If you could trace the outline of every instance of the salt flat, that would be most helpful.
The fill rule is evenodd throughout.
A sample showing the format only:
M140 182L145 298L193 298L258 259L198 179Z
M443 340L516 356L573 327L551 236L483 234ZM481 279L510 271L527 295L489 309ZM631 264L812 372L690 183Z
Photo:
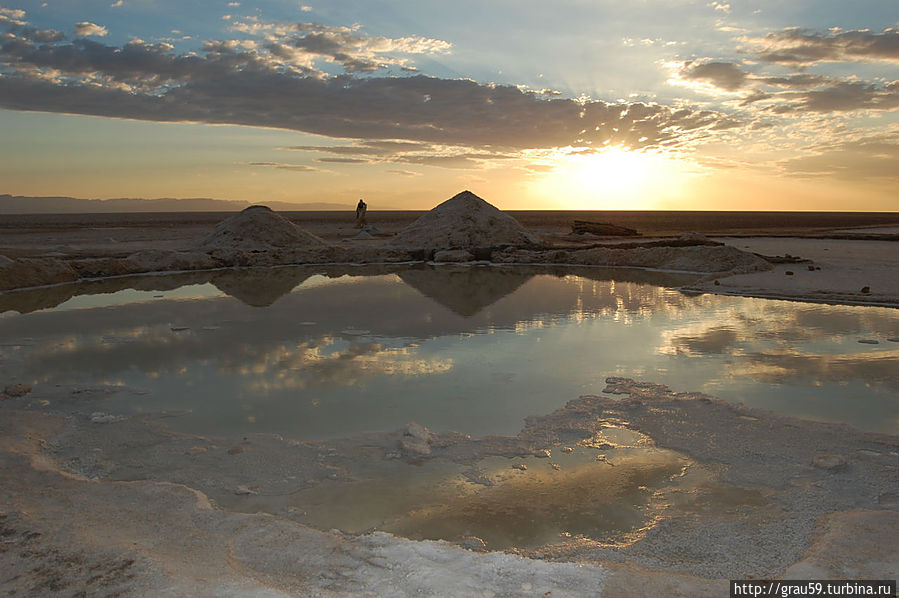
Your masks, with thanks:
M89 384L41 384L39 380L0 380L6 390L0 403L0 498L0 569L5 587L24 595L106 592L123 595L302 596L550 596L721 595L729 579L753 576L796 578L891 578L899 568L891 542L899 530L899 437L779 415L727 402L688 388L669 389L653 382L651 371L643 382L610 376L605 393L574 398L553 413L533 413L516 435L474 437L452 432L421 432L410 442L409 427L312 442L266 434L204 435L173 431L167 423L177 412L155 412L126 417L104 413L98 406L121 390L114 380L98 379ZM577 537L542 548L481 551L479 546L410 538L378 531L354 534L317 529L276 497L293 491L361 480L383 467L408 484L434 464L466 465L465 479L486 489L434 512L448 520L485 504L497 506L508 496L539 497L556 486L572 497L553 504L579 512L578 495L588 488L580 470L559 458L556 471L543 456L564 451L607 451L590 466L606 468L612 489L631 474L614 450L668 450L664 467L684 468L643 507L647 524L626 541L606 546ZM848 228L827 217L827 225L790 222L768 231L718 223L699 231L741 253L752 270L738 273L706 269L696 255L721 250L694 234L687 253L674 243L663 248L704 279L683 284L686 291L899 307L899 243L894 240L830 237L847 234L891 235L893 229ZM155 250L182 251L211 232L222 217L168 216L137 222L124 217L4 224L0 245L5 267L22 257L88 263L97 277L136 252ZM414 220L415 214L380 220L375 212L369 219L384 235L360 241L348 215L308 215L298 219L338 254L378 261L395 233ZM558 259L622 244L622 240L572 236L563 216L528 225L546 247L525 255L558 267ZM223 280L221 285L260 309L278 299L249 284ZM674 231L669 219L635 243L675 240L698 229L695 218ZM615 447L597 437L614 426L640 433L635 446ZM497 459L530 466L496 475L480 467ZM448 304L467 314L466 298L453 296ZM445 294L407 275L428 296ZM12 351L0 355L5 368L15 364ZM4 342L22 345L33 342L22 335ZM621 256L647 248L619 248ZM157 253L159 270L171 263ZM109 337L112 347L129 339Z

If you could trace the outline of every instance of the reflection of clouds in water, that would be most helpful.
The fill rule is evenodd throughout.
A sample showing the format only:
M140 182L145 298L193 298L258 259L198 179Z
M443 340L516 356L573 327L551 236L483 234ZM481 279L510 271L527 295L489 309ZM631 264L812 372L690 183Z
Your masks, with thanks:
M0 322L0 335L34 334L41 337L24 362L27 376L37 382L86 382L101 378L120 380L127 385L164 389L167 396L179 396L183 387L191 397L207 386L216 396L235 395L242 403L264 393L320 391L353 387L371 392L374 385L393 385L396 379L420 379L454 370L458 357L442 345L424 344L425 340L513 329L524 335L533 330L576 322L608 320L625 324L650 317L673 318L687 316L708 300L703 296L695 297L649 284L527 273L511 276L507 282L528 281L470 317L462 317L400 282L398 275L352 276L336 272L338 279L312 273L297 288L263 309L250 308L221 296L189 301L161 300L77 311L41 312ZM305 270L274 272L285 289ZM340 332L352 328L372 331L364 337L348 337ZM173 332L175 324L189 329ZM239 273L229 272L226 281Z
M852 354L800 354L796 352L746 354L729 369L729 374L735 377L748 375L758 382L780 383L787 382L798 377L812 378L817 382L823 381L841 383L853 380L861 380L869 384L883 385L892 391L899 391L899 350L879 351L875 356L868 352L861 356Z
M871 307L862 309L843 306L811 306L794 312L795 325L804 329L813 329L827 336L850 334L869 334L873 332L882 332L888 334L899 334L899 319L896 318L896 309Z
M676 334L668 333L662 336L669 336L668 343L659 348L659 352L663 354L676 355L684 354L691 355L725 354L730 352L732 347L740 340L736 331L732 327L714 326L707 329L697 331L694 335L680 329Z
M522 335L568 324L618 322L626 328L603 328L603 334L636 335L645 322L657 332L645 337L657 354L686 359L711 355L728 360L723 377L747 376L756 381L787 381L793 376L810 376L817 380L859 379L896 388L896 358L886 345L854 356L856 335L879 331L886 335L899 335L899 320L895 310L815 305L708 295L690 295L648 283L628 271L549 269L464 269L416 268L412 276L419 290L401 284L397 269L381 270L326 271L307 268L249 271L245 280L239 271L210 273L217 283L254 302L267 302L286 289L299 285L264 309L249 308L229 298L215 297L192 301L161 300L95 309L37 313L0 319L0 338L35 337L34 347L21 348L27 377L39 381L93 378L124 379L137 373L153 379L178 374L199 382L216 372L245 376L255 391L358 384L386 376L420 376L451 371L453 359L432 360L414 346L415 341L511 329ZM349 338L339 332L350 329L371 330L369 336ZM467 304L464 297L474 286L484 291ZM500 277L493 285L486 284L494 273ZM172 331L174 325L190 328L179 332ZM645 366L652 368L649 354Z
M181 332L174 332L168 327L151 327L141 326L128 329L103 330L93 334L74 335L68 334L41 345L30 354L27 369L36 380L49 381L61 374L87 374L112 376L134 367L149 377L157 377L165 373L174 374L183 373L189 360L192 348L197 345L197 337Z
M895 311L887 308L865 307L826 306L714 296L704 306L716 308L701 320L671 327L662 333L662 343L658 350L662 354L720 354L735 353L737 348L748 343L760 341L772 341L787 346L799 343L835 343L860 334L890 333L899 326Z
M544 325L555 325L568 321L581 322L599 318L628 324L655 316L677 319L698 308L702 308L706 300L705 296L689 296L674 290L649 284L608 280L595 280L574 275L554 276L534 276L520 290L498 301L488 311L497 326L501 326L510 314L518 316L510 327L519 327L525 323L540 322ZM608 274L604 269L593 275Z
M424 359L416 357L416 347L387 347L377 342L354 343L342 349L324 350L335 346L334 338L324 337L318 341L303 343L292 348L281 347L259 356L255 361L239 365L238 373L253 376L246 386L251 390L264 393L279 390L295 390L328 386L356 386L369 379L384 376L401 376L406 377L425 376L449 372L454 365L451 359ZM224 363L222 369L228 370Z
M893 390L899 389L899 351L885 347L859 353L847 347L859 335L880 331L889 333L899 325L895 311L883 308L830 306L738 299L735 306L732 298L715 297L722 304L731 304L729 308L708 312L703 320L675 326L661 332L657 354L696 357L718 355L728 357L726 376L730 378L746 377L757 382L786 383L799 378L810 379L817 383L859 380Z

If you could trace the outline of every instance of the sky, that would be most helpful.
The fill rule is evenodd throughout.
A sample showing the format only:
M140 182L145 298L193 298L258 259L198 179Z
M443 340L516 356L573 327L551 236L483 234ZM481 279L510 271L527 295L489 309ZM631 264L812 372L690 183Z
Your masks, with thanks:
M371 209L428 209L466 188L503 209L897 211L899 202L899 0L692 1L688 0L439 0L168 1L164 0L0 1L0 194L94 198L207 197L232 200L354 204L363 197Z

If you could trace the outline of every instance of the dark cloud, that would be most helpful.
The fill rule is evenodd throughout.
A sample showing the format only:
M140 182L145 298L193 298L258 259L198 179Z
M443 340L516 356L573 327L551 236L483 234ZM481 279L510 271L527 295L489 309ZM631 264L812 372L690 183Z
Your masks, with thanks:
M808 113L834 113L864 110L889 111L899 106L899 84L879 78L866 81L855 78L842 78L824 74L805 72L806 67L823 62L841 62L876 61L899 62L899 31L891 28L882 32L833 30L827 33L817 33L799 29L789 29L757 38L743 38L748 45L741 50L762 62L747 61L752 67L753 73L745 72L738 63L704 58L685 63L677 74L682 81L705 83L719 89L731 92L744 91L739 107L760 109L775 115L800 115ZM790 74L772 74L764 72L769 67L766 63L776 63L779 70L783 67L796 69ZM716 129L726 128L725 121L715 124Z
M339 155L386 156L402 152L414 151L418 152L431 150L435 147L430 144L411 142L383 141L367 141L363 140L353 145L329 146L292 146L281 149L290 150L327 153Z
M747 78L746 74L737 64L730 62L704 62L700 63L688 63L681 69L680 74L683 79L708 83L718 88L730 91L736 91L743 87Z
M832 77L803 73L785 76L775 77L759 77L754 80L772 86L784 88L799 89L816 87L833 81Z
M707 134L726 117L717 113L639 103L611 103L548 97L512 86L482 84L474 81L417 76L364 77L349 73L330 75L294 64L287 68L282 60L254 45L228 41L207 42L202 54L176 54L170 45L135 41L118 48L87 39L40 41L35 29L24 33L20 24L6 24L6 29L19 29L0 43L0 107L15 110L58 112L158 121L185 121L270 127L307 132L335 138L365 140L354 153L373 156L390 155L429 144L462 148L478 148L495 156L522 149L613 144L636 148L677 145ZM469 164L477 156L439 155L410 157L406 162L454 165ZM417 37L383 41L378 41L400 51L415 52L433 41ZM320 51L336 47L321 40L306 44Z
M880 33L873 33L867 30L839 31L822 34L795 28L769 34L763 38L752 41L763 47L757 54L763 61L792 65L807 65L824 61L832 62L845 61L882 61L899 62L899 31L893 28L889 28Z
M775 107L774 111L782 114L792 112L815 112L819 113L840 112L846 112L858 110L891 110L899 107L899 90L895 89L895 85L880 86L868 83L852 81L843 81L829 86L797 93L783 94L781 97L789 102Z
M742 121L734 119L722 119L713 126L711 130L725 130L738 128L743 126L744 124Z
M481 152L470 152L460 151L458 147L446 147L422 143L387 141L360 141L352 145L336 146L294 146L282 149L334 154L340 157L331 157L317 158L316 161L329 163L401 163L443 167L448 168L473 168L481 166L485 161L510 158L514 155L497 150Z
M731 92L753 86L739 103L743 108L764 100L772 100L765 109L776 114L846 112L858 110L890 110L899 106L899 86L895 83L879 84L850 80L840 80L828 76L805 73L798 73L782 76L758 76L746 74L736 63L707 61L686 63L679 73L682 80L697 81L709 84L716 88ZM737 119L718 119L713 126L714 131L742 125ZM766 92L765 87L781 89Z
M117 48L82 39L63 44L37 44L18 39L0 45L0 56L8 67L0 82L0 106L8 109L73 113L161 121L188 121L273 127L314 133L336 138L404 140L464 146L498 146L516 149L598 144L608 141L632 147L651 147L714 126L722 116L706 111L678 110L647 104L609 104L598 101L583 102L567 99L547 99L512 86L484 85L468 80L449 80L423 76L373 78L304 76L274 68L254 52L220 48L203 56L176 56L166 46L135 43ZM43 77L33 74L34 69L52 69L56 75ZM106 85L97 85L97 79L106 79ZM90 85L82 76L91 74Z
M744 97L740 103L741 107L746 107L756 102L766 100L775 97L770 93L766 93L759 90L755 90L750 93Z

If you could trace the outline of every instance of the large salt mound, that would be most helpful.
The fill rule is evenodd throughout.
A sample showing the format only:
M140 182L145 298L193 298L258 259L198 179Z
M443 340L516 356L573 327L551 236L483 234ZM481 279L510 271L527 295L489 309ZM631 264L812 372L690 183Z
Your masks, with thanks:
M266 206L257 205L245 209L239 213L222 221L204 238L199 242L198 247L208 251L219 249L236 250L265 250L277 248L313 247L327 245L322 239L301 229Z
M400 247L423 248L428 250L445 249L462 249L495 247L501 245L538 245L539 240L514 219L479 197L470 191L463 191L429 211L398 233L390 243Z

